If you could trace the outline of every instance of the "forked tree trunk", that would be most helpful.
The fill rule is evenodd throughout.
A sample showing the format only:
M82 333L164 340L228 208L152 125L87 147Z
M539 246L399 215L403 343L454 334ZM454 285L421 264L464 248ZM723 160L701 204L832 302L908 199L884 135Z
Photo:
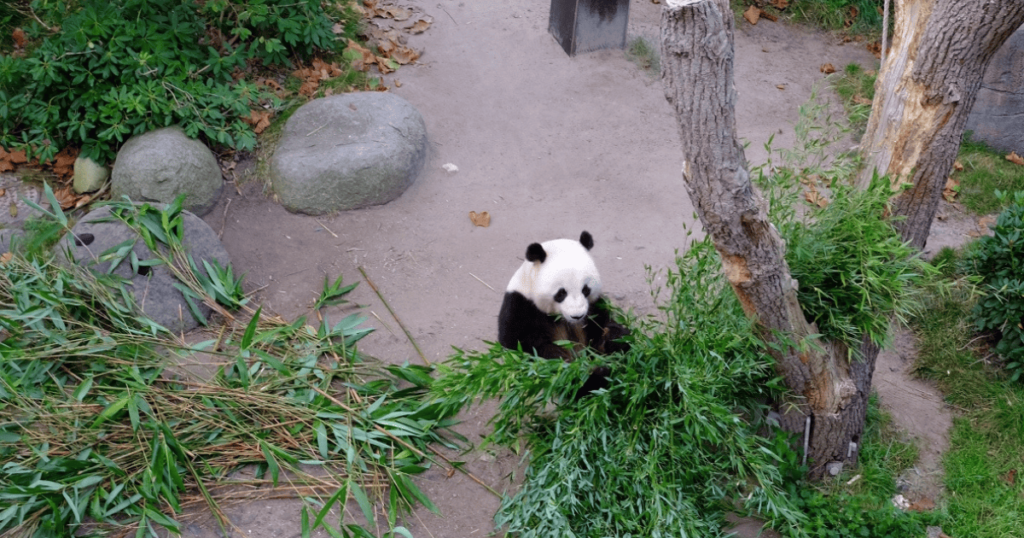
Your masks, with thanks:
M661 27L662 83L678 118L683 156L683 178L697 213L723 260L723 268L746 313L757 320L766 339L775 343L777 367L796 399L779 404L784 429L802 434L812 479L856 462L878 348L865 341L859 360L848 361L845 347L826 342L823 350L800 344L817 330L808 324L796 299L796 288L784 259L784 246L775 228L768 222L764 203L752 189L742 147L737 141L735 119L733 16L727 0L666 0ZM899 181L913 181L915 186L897 200L895 213L909 216L903 225L903 236L922 246L957 149L966 118L991 55L1024 19L1024 0L965 2L955 0L897 0L897 32L882 75L864 147L880 170L903 172Z
M727 0L668 0L661 21L662 80L668 100L677 113L683 157L683 179L699 217L722 258L724 272L748 315L757 319L765 338L778 344L777 368L797 398L779 405L785 429L799 433L808 447L807 454L811 476L821 477L829 464L856 460L857 454L851 443L859 443L875 354L871 354L869 364L850 364L843 345L827 343L822 351L813 345L801 345L808 336L818 332L807 322L797 300L796 287L784 258L784 245L775 227L768 221L765 205L752 188L743 151L736 135L733 30L733 15ZM858 383L854 376L866 376L867 382Z
M958 152L963 131L981 85L985 70L997 50L1024 21L1024 0L901 0L896 2L896 21L892 44L878 78L871 116L861 145L867 164L859 179L860 186L867 185L876 169L880 175L889 174L895 191L909 184L909 188L895 198L894 213L907 218L897 224L904 238L918 248L924 247L941 195Z

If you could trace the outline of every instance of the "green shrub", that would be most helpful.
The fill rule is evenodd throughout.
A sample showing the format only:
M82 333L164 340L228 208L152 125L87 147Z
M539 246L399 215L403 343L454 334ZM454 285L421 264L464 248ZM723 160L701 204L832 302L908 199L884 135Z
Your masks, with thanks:
M1013 197L1013 203L1001 212L993 229L994 235L980 238L976 247L971 254L971 264L974 272L982 278L981 295L970 317L979 331L991 330L999 332L999 340L993 351L1008 361L1005 366L1014 381L1020 379L1024 373L1024 277L1024 204L1024 192L1016 192ZM1008 194L997 191L996 196L1002 203L1008 199Z
M189 0L85 0L62 21L60 34L45 37L26 57L0 57L0 146L24 149L43 160L49 160L67 145L82 147L82 154L100 162L110 161L125 138L171 124L180 124L190 137L205 136L209 141L240 149L252 149L256 143L252 128L241 120L259 100L272 97L251 83L232 78L252 63L286 65L291 55L307 57L317 49L338 52L341 46L331 30L332 21L318 0L254 0L247 2L210 1L203 4ZM29 34L39 37L42 31L38 25L29 28Z

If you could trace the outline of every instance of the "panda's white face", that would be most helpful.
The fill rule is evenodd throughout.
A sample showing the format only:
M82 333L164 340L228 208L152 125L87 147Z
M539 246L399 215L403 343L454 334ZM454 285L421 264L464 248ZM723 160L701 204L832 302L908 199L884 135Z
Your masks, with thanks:
M596 302L600 297L602 292L600 276L587 248L578 241L567 239L557 239L540 244L544 254L543 261L526 261L513 276L506 291L519 292L534 303L538 309L549 315L560 315L567 321L574 324L580 324L584 322L591 303Z

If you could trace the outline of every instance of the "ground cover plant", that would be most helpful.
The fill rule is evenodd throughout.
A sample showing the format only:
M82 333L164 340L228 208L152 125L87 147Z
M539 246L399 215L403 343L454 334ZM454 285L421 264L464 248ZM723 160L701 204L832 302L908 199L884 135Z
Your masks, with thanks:
M358 313L332 323L320 308L341 303L354 286L327 281L315 307L317 322L301 318L289 323L253 310L225 311L240 300L221 305L228 320L204 342L184 342L139 314L123 282L29 252L0 259L0 522L3 536L98 536L113 530L157 537L159 526L177 533L183 517L206 505L225 533L232 526L220 507L229 493L236 503L259 497L271 490L301 499L301 533L305 536L322 527L335 536L410 536L397 518L416 502L437 509L409 478L430 466L427 443L446 442L439 433L448 423L440 408L424 405L419 397L431 384L426 368L384 366L358 353L354 344L369 332ZM180 203L161 210L138 208L134 222L164 243L157 259L138 262L176 264L178 273L190 270L180 246ZM225 294L209 294L200 281L185 279L181 283L208 304ZM48 189L55 219L64 227L68 223ZM229 271L217 277L226 290L236 281ZM370 504L376 499L384 508L384 518L376 519ZM358 508L359 517L342 511L348 501ZM240 478L232 472L251 467L254 476ZM193 374L196 367L214 372L209 378ZM137 206L121 204L119 210L126 213Z
M980 276L980 296L969 317L978 332L989 331L995 341L993 352L1004 360L1003 366L1007 371L1012 381L1024 380L1024 327L1020 324L1024 317L1024 251L1021 247L1021 237L1024 232L1024 192L1016 192L1012 198L1012 203L1000 213L992 229L993 235L979 238L965 260L970 274ZM1003 201L1011 199L1008 194L996 191L997 198Z
M293 1L277 0L210 1L199 4L191 0L87 0L71 3L36 0L29 7L43 16L39 23L31 19L24 30L32 44L23 55L0 55L0 146L22 150L47 162L66 146L81 147L82 154L104 164L112 159L119 145L130 136L173 124L181 125L191 137L204 136L209 142L239 149L252 149L256 141L252 126L243 121L256 108L279 106L275 94L245 78L254 66L289 66L292 59L308 59L317 53L340 53L355 32L357 19L353 11L312 0ZM50 20L54 27L44 26L43 20Z
M786 260L792 276L799 283L798 298L805 315L825 337L843 342L853 354L865 335L882 347L888 344L891 317L901 324L920 306L918 287L936 272L932 266L925 262L903 241L886 216L891 192L888 179L876 177L865 190L856 189L851 183L858 162L852 155L834 155L830 148L848 133L848 128L832 119L825 104L819 101L816 92L802 108L794 128L796 143L793 148L772 153L771 139L765 146L769 161L752 171L752 176L768 202L769 216L786 242Z
M917 374L935 381L946 396L946 401L958 411L950 435L950 448L944 457L947 516L942 528L949 536L968 536L984 538L1016 538L1024 527L1024 482L1019 475L1024 465L1024 384L1012 380L993 358L991 350L969 320L976 301L981 300L972 281L971 265L962 255L947 249L935 259L945 265L945 278L954 285L947 288L948 293L931 295L928 307L914 317L912 326L918 338ZM969 253L976 246L968 246L965 250Z

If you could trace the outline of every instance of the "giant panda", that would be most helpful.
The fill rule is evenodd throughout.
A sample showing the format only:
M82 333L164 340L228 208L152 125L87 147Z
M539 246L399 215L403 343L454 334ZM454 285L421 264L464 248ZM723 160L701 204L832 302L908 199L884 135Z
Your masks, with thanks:
M608 303L602 296L602 280L589 252L594 244L591 234L584 230L578 241L570 239L558 239L529 245L526 251L526 259L512 277L506 289L498 319L498 341L503 347L514 350L521 347L525 353L535 353L538 357L571 361L582 347L589 347L603 355L628 350L630 345L617 339L630 334L627 328L611 320ZM594 370L585 385L578 391L577 397L606 386L607 368L601 367ZM569 349L556 344L555 341L571 341L575 346Z

